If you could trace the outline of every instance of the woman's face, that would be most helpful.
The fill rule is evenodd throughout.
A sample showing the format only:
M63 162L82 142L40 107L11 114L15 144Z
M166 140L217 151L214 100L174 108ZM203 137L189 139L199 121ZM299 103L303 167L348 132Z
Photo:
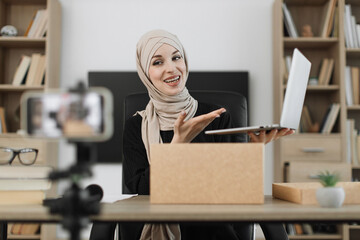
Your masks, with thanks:
M185 86L186 68L185 62L179 51L175 48L167 44L163 44L155 53L151 60L149 71L149 77L154 86L160 91L165 94L172 96L177 94L183 90Z

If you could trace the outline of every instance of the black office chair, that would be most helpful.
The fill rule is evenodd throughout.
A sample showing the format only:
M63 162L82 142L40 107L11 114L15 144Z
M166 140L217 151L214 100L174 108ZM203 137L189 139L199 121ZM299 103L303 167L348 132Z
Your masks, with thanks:
M220 107L224 107L231 115L234 127L242 127L247 126L248 121L247 110L247 102L246 98L242 95L238 93L234 92L220 91L209 91L190 91L191 95L200 102L202 102L216 105ZM125 98L124 115L124 119L123 123L132 116L138 111L144 109L149 101L149 97L147 93L135 93L129 95ZM114 233L116 225L112 224L94 223L92 229L91 228L90 240L110 240L114 239ZM123 180L123 193L133 193L126 188L124 178ZM242 134L240 138L242 142L247 142L247 134ZM118 236L125 240L128 238L120 233ZM239 229L241 226L236 227ZM125 168L123 165L123 169Z

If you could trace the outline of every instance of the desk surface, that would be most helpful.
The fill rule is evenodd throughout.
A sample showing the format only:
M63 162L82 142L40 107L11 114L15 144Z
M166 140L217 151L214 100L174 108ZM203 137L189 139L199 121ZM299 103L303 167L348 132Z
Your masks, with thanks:
M340 222L355 221L360 221L360 205L346 205L336 209L332 208L323 208L313 205L301 205L280 200L269 197L265 197L265 204L261 205L166 205L150 204L149 200L149 196L138 196L132 198L120 201L116 203L106 203L102 205L102 211L100 215L90 217L95 221L116 221L120 222L129 221L160 221L176 221L210 221L250 221L254 222L271 221L279 221L283 222L290 221L336 221ZM46 207L39 205L34 205L12 206L0 205L0 220L5 221L21 221L59 222L60 216L49 215Z

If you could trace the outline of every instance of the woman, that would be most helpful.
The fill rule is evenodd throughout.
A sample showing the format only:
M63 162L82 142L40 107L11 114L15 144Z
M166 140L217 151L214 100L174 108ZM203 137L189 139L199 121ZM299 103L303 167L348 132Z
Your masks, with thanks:
M231 127L231 116L223 107L218 110L216 106L197 102L189 93L185 86L189 72L186 55L182 45L176 36L163 30L155 30L147 33L140 39L137 45L137 69L140 78L148 90L150 100L145 110L139 112L126 122L124 132L124 180L126 185L132 192L141 195L149 195L149 146L153 143L179 143L202 142L234 142L241 141L238 135L205 135L203 130L207 130ZM122 235L126 235L126 239L172 239L188 239L250 239L251 224L234 225L224 224L207 226L203 224L194 225L180 224L145 224L122 224L121 229ZM258 135L248 133L252 142L262 142L267 143L280 137L294 133L288 129L283 129L279 131L273 130L267 134L263 131ZM277 233L285 237L276 239L288 239L281 225L275 225Z

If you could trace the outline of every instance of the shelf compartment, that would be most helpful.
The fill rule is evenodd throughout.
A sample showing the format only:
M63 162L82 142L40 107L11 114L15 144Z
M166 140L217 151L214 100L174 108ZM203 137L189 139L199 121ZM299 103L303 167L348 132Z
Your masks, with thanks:
M328 48L332 46L333 46L339 42L339 38L331 38L311 37L303 37L295 38L285 37L284 40L284 47L287 48L296 48L294 47L301 48Z
M0 47L28 48L45 48L46 38L37 38L19 37L0 37Z

